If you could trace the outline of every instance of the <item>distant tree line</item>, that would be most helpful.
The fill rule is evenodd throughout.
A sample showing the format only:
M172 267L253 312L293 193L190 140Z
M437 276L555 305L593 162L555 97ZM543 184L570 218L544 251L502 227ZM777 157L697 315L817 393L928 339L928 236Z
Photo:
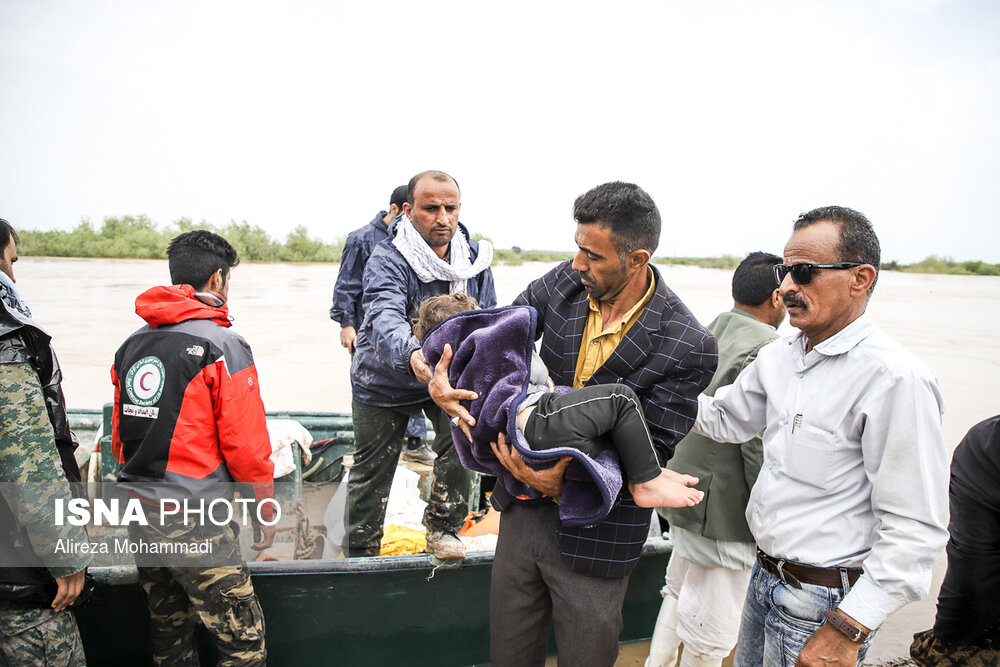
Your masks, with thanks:
M168 241L178 234L193 229L208 229L224 236L235 247L241 260L268 262L339 262L346 236L329 243L310 236L304 226L297 226L281 241L276 241L261 227L243 222L230 221L226 226L214 226L203 221L196 223L188 218L180 218L162 229L145 215L106 217L98 229L89 219L84 219L71 231L56 230L48 231L20 230L18 252L27 256L164 259ZM1000 275L1000 265L979 261L955 261L949 258L932 256L913 264L903 264L893 261L882 264L882 269L909 272L972 275ZM524 250L516 246L510 249L494 249L497 263L512 265L530 261L555 262L571 258L574 253L562 251ZM706 268L734 269L743 257L729 255L718 257L686 258L682 257L654 258L653 263L669 265L688 265ZM476 233L475 240L489 239Z
M19 252L26 255L68 257L165 259L167 245L172 238L181 233L195 229L207 229L221 234L233 245L242 260L255 261L327 262L339 262L344 242L343 238L330 243L309 236L305 226L296 226L282 242L274 241L263 228L243 222L232 221L224 226L214 226L203 221L195 224L190 218L182 218L161 229L145 215L133 216L109 217L97 228L86 218L70 231L20 231Z
M220 234L234 246L241 260L269 262L339 262L347 235L329 243L310 236L304 226L296 226L282 242L274 239L261 227L243 222L230 221L227 225L219 226L182 218L162 228L145 215L104 218L99 228L86 218L70 231L56 230L47 231L19 230L19 253L28 256L165 259L167 244L178 234L195 229L207 229ZM568 252L526 251L516 247L511 249L496 249L495 256L500 263L517 264L527 261L557 261L573 256ZM475 235L477 240L485 237Z
M1000 275L1000 264L993 264L978 260L970 261L956 261L950 258L944 258L936 256L930 256L921 261L911 264L901 264L894 261L882 264L882 268L888 270L896 270L905 272L920 273L966 275Z

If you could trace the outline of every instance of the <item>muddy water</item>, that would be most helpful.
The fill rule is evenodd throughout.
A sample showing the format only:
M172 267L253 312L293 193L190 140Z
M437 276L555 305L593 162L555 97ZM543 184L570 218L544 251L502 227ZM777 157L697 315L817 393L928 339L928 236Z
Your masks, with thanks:
M338 265L320 264L241 264L234 272L229 304L235 327L253 346L266 407L270 410L350 411L349 357L339 343L339 327L327 317ZM1000 411L996 388L1000 369L1000 277L933 276L886 272L881 276L870 309L877 323L935 370L947 404L943 430L949 446L955 446L971 425ZM169 281L165 260L103 260L24 257L15 265L18 285L31 305L37 320L50 331L65 372L64 388L70 407L95 408L112 399L109 370L115 351L125 336L143 324L134 313L134 299L144 288ZM730 272L686 267L663 267L664 278L704 323L730 306ZM935 608L931 599L900 610L882 629L871 660L903 654L913 632L930 626ZM529 264L499 268L495 271L500 304L509 303L530 280L542 274L551 264ZM934 591L943 571L943 558Z

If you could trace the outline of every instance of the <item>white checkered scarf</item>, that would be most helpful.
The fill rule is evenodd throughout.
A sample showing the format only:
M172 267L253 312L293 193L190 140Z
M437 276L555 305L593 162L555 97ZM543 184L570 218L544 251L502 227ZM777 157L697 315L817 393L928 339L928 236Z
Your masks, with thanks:
M474 277L488 268L492 262L494 251L492 244L486 240L479 241L479 252L474 264L471 260L471 248L462 230L458 228L451 241L450 254L450 262L441 259L422 237L405 214L401 214L395 220L396 234L392 242L403 256L422 282L427 283L437 280L445 280L450 282L450 293L465 292L467 280Z

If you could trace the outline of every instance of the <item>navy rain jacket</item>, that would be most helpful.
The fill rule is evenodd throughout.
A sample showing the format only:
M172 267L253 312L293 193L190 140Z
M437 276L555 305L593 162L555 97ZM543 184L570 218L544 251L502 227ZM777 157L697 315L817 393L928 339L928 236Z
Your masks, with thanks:
M351 376L353 397L362 404L383 407L410 405L430 399L427 387L416 379L409 364L410 354L421 346L412 332L411 320L420 301L449 292L449 282L442 280L422 283L389 238L375 246L364 272L362 301L365 314L363 325L359 328L355 354L352 359ZM492 270L488 268L467 281L466 292L478 301L482 308L493 308L497 302ZM480 248L463 224L459 223L457 233L463 233L468 240L474 263Z
M387 211L380 211L375 218L364 226L350 233L345 243L341 259L341 264L334 288L330 317L344 327L361 328L364 312L362 306L362 288L363 272L375 245L389 237L389 227L382 221Z

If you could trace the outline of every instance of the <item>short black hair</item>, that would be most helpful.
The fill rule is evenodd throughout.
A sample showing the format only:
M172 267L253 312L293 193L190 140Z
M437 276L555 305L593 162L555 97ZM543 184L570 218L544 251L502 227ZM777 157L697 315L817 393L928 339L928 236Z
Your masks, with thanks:
M167 250L168 263L171 282L175 285L186 284L198 289L204 287L216 271L222 269L224 277L228 275L230 269L238 265L239 261L236 250L225 238L213 232L205 230L194 230L180 234L170 241Z
M754 251L742 260L734 272L732 280L732 295L735 303L750 306L758 306L769 300L774 291L778 286L772 266L783 263L783 259L776 255L760 251Z
M428 170L419 173L411 178L407 186L406 201L412 207L414 204L414 192L417 182L426 176L438 181L442 181L451 180L455 185L457 189L461 192L460 186L455 178L445 172L434 170Z
M838 224L840 237L837 248L838 261L868 264L876 269L876 282L880 268L880 243L868 218L860 212L850 208L839 206L825 206L800 214L792 227L795 231L821 221L830 221ZM869 292L870 295L874 291L875 281L867 293Z
M20 242L18 235L14 228L7 220L0 218L0 250L6 248L12 238L16 244Z
M596 223L611 230L611 240L623 262L626 256L638 249L646 249L652 254L657 249L661 227L661 219L658 209L650 196L636 184L615 181L599 185L577 198L574 204L574 219L579 223Z
M389 206L395 205L401 210L403 203L407 201L408 187L407 185L400 185L393 190L390 199Z

